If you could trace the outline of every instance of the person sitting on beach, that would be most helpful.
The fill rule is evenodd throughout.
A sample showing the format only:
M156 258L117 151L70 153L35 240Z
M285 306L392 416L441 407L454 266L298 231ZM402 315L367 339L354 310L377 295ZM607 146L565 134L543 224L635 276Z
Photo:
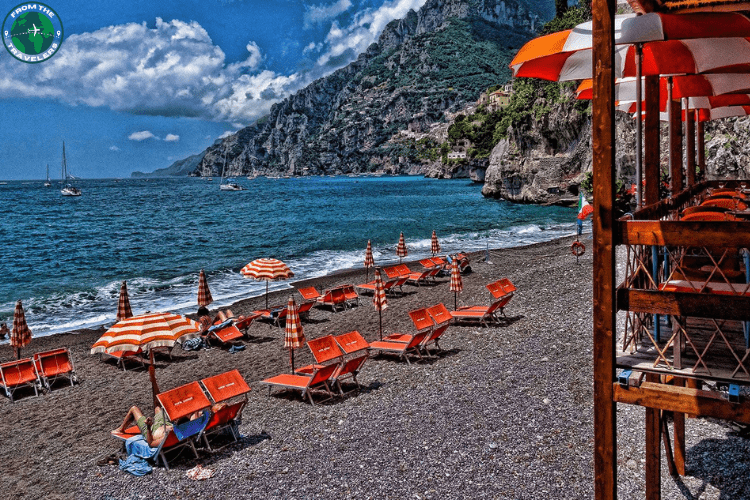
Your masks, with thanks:
M172 425L169 421L161 408L157 407L155 413L154 418L146 417L136 405L131 408L120 426L112 431L113 434L122 433L134 422L150 447L158 447L172 429Z
M199 308L197 313L198 317L198 321L201 326L201 331L205 332L212 326L212 322L209 311L205 306Z
M0 339L4 339L7 336L9 336L10 332L6 323L4 321L0 326Z

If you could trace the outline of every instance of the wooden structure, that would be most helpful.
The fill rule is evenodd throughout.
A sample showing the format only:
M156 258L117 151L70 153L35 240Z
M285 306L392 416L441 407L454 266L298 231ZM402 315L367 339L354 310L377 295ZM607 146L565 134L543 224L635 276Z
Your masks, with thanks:
M698 203L710 188L719 188L719 181L705 182L698 178L705 171L702 125L692 123L690 110L685 124L687 168L683 167L683 136L680 103L670 99L670 157L671 197L659 201L658 122L647 117L658 115L658 84L646 78L645 169L645 205L628 218L615 218L614 25L617 0L593 0L593 83L594 284L594 366L595 498L610 499L617 497L617 439L616 410L618 404L634 404L646 407L646 498L660 499L661 438L668 436L664 412L674 412L673 443L665 446L671 473L684 473L685 447L684 434L685 414L732 420L750 424L750 403L703 389L703 382L712 381L741 385L750 385L750 337L747 324L750 319L750 288L747 284L747 250L750 246L750 221L728 221L712 222L678 220L681 209ZM628 0L636 12L731 11L750 10L750 3L706 0ZM626 248L626 274L621 284L616 279L617 247ZM625 321L618 331L618 311L624 311ZM727 188L738 184L726 181Z

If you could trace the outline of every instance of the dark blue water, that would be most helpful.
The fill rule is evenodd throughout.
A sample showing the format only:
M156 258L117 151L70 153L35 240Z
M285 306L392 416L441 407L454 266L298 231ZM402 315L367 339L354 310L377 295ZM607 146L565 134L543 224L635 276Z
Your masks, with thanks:
M61 197L58 185L46 189L41 182L10 182L0 186L0 320L11 320L15 300L22 299L33 335L43 335L78 327L103 324L114 320L120 283L126 279L135 315L147 311L195 312L198 270L205 269L216 307L262 293L266 284L243 278L238 271L250 261L260 257L276 257L286 262L300 279L323 275L339 269L361 267L368 238L372 241L376 265L397 261L395 250L400 231L405 235L410 259L429 255L431 231L436 230L444 253L465 250L517 246L574 233L576 210L515 204L482 198L479 185L462 180L435 180L413 177L308 178L239 180L248 190L239 192L220 192L218 179L84 180L75 182L84 191L80 198ZM271 283L271 289L291 286L288 282Z

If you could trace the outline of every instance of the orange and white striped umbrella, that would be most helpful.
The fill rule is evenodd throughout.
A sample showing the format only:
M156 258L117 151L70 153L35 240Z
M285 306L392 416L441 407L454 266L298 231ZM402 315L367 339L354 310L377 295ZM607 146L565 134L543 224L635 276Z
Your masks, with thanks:
M121 286L118 303L117 320L118 321L132 317L133 315L129 300L128 292L127 290L126 281L123 281Z
M14 312L13 327L10 338L10 345L15 348L18 349L22 348L29 344L32 336L32 334L27 324L24 311L20 300L18 300L16 304Z
M293 350L301 347L304 345L305 339L301 323L293 296L290 296L287 307L284 347L290 350L290 361L292 369L292 374L294 371L294 363Z
M451 269L450 291L454 291L454 310L457 309L457 293L462 292L463 288L462 279L460 274L458 258L454 257L452 262Z
M198 306L206 306L213 302L213 299L209 288L207 282L204 270L201 270L199 275L198 294Z
M691 74L712 71L722 68L731 68L734 72L748 61L741 54L747 50L745 37L750 37L750 21L746 16L735 13L715 13L673 14L652 13L643 15L629 14L615 17L615 70L617 77L635 76L635 44L642 43L644 47L643 75L668 74ZM521 48L510 65L515 77L533 77L556 81L579 80L592 77L592 22L586 22L572 29L539 37L530 41Z
M370 240L368 240L365 256L364 262L364 266L367 268L374 267L374 259Z
M438 254L441 250L435 230L434 229L432 233L431 248L431 252L434 256Z
M277 259L269 258L260 258L251 262L241 269L241 273L246 277L253 278L259 281L266 280L266 308L268 308L268 281L284 280L293 277L294 274L285 263Z
M381 276L380 269L376 269L375 274L375 286L373 299L373 303L379 314L379 327L380 337L382 340L382 311L388 307L386 294Z
M399 240L396 251L397 256L399 256L400 260L404 257L408 255L408 251L405 242L403 232L402 233L401 231Z
M198 322L180 315L169 313L148 313L119 321L114 325L92 346L91 354L104 353L110 353L120 351L135 351L157 347L173 347L175 343L199 336L201 329Z

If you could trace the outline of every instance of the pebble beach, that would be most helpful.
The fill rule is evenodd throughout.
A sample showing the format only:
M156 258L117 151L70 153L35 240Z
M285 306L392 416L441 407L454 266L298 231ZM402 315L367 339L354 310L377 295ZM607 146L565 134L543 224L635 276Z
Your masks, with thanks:
M252 388L242 419L240 441L220 440L213 453L199 449L200 459L187 452L170 460L170 471L160 466L144 477L133 477L113 465L97 465L103 457L120 452L119 442L109 436L132 404L152 411L149 373L141 367L124 371L88 352L104 329L77 331L33 339L22 355L63 346L70 348L80 382L73 387L58 383L48 394L25 393L16 403L0 398L0 476L7 498L87 499L194 498L394 498L580 499L593 497L592 268L590 250L577 261L569 249L571 238L511 249L472 254L472 272L464 276L459 305L490 303L485 284L507 276L518 288L502 323L488 327L469 324L453 324L441 340L442 351L434 358L410 364L383 354L368 360L359 376L362 389L312 407L296 393L275 391L270 397L260 380L289 370L288 352L283 349L283 328L254 321L243 351L232 353L220 348L197 351L173 350L173 359L156 357L156 377L162 390L237 368ZM687 475L672 479L662 458L662 498L711 499L750 499L750 489L745 480L750 472L750 443L732 423L702 419L686 419ZM644 498L644 409L618 405L618 498ZM357 330L369 341L378 339L378 315L368 295L361 296L361 305L339 312L315 307L303 327L307 339ZM413 331L408 311L442 302L451 310L454 298L446 277L431 286L404 286L405 295L390 297L383 319L384 333ZM365 282L365 270L351 270L304 282L321 290L338 284ZM238 315L263 307L263 296L236 303L230 308ZM185 472L199 464L214 473L210 479L194 482ZM294 353L297 364L311 363L311 354L304 347ZM286 303L290 290L271 295L271 303ZM13 359L10 347L0 345L0 362Z

